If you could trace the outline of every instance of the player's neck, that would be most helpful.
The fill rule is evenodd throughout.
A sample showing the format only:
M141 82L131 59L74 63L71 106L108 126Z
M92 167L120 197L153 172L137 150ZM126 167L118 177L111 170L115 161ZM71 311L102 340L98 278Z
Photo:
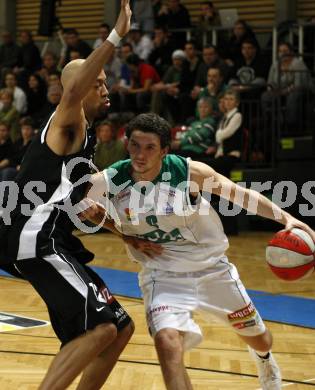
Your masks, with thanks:
M131 174L134 181L137 182L145 181L149 182L153 182L159 174L161 170L162 166L162 162L159 162L161 163L156 166L155 166L151 169L145 172L136 172L133 168Z

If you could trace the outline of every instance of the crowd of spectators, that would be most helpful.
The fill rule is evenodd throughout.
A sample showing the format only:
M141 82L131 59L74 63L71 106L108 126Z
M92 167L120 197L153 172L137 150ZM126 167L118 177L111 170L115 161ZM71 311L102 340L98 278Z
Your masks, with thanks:
M133 21L129 34L113 54L106 65L107 84L111 100L111 107L106 118L101 118L96 130L98 145L96 151L95 164L100 170L126 155L125 143L117 138L123 134L124 121L140 112L151 111L167 118L174 127L172 149L177 153L199 159L212 165L227 176L235 164L242 160L244 129L244 121L248 112L240 112L240 103L247 101L259 102L262 113L268 120L274 100L279 98L286 112L285 119L289 128L295 128L298 117L303 115L301 102L306 92L312 89L311 73L301 58L295 55L293 47L288 42L279 42L277 63L271 64L271 53L264 51L251 27L244 20L236 20L229 36L225 31L220 37L218 47L211 44L209 26L220 26L220 18L211 1L200 2L200 16L197 26L192 26L189 13L180 0L170 0L166 3L159 0L138 0L133 2ZM105 22L99 26L99 35L91 45L81 39L75 27L63 30L64 44L59 53L48 51L41 54L29 31L20 31L18 44L9 32L3 32L0 50L0 71L1 79L0 102L0 180L5 180L18 172L20 163L32 137L58 105L62 94L60 75L63 66L73 59L86 57L106 40L112 28ZM185 29L192 31L191 39L187 42Z

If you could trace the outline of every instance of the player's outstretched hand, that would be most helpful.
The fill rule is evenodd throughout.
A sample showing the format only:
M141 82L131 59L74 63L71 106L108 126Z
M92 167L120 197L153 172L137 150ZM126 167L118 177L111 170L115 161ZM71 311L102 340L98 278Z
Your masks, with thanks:
M152 258L157 255L161 254L163 249L161 245L156 243L134 237L128 236L123 236L123 238L124 242L133 247L137 250L145 254L149 257Z
M118 33L120 37L124 37L129 31L130 27L130 22L132 11L131 13L130 5L130 1L128 0L121 0L121 8L115 27L116 32Z
M305 231L310 235L314 242L315 242L315 233L313 229L312 229L306 224L291 216L287 218L287 221L285 226L286 230L291 230L294 228L299 228Z

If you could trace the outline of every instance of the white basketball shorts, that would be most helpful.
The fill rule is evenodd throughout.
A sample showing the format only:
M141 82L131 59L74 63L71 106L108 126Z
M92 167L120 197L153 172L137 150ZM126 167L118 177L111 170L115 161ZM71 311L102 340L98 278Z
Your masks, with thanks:
M202 271L183 273L159 270L143 269L139 275L139 283L143 293L148 328L152 337L159 331L166 328L176 329L184 333L184 346L186 350L195 346L201 342L203 333L193 319L193 313L198 311L214 315L229 326L240 335L249 336L255 336L264 333L266 328L259 314L248 295L239 277L238 271L234 265L228 262L227 258L223 257L216 265Z

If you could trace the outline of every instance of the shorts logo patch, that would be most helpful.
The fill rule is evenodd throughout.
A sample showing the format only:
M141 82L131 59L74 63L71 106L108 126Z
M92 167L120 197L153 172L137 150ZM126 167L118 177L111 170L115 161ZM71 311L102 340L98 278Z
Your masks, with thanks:
M155 314L165 312L169 312L170 310L169 306L167 305L160 305L162 306L157 306L153 308L148 312L148 316L151 317Z
M243 329L249 327L254 326L256 325L256 321L254 318L253 320L242 322L236 323L235 322L232 326L237 329Z
M233 322L241 320L244 321L251 319L256 316L257 313L255 308L252 302L250 302L247 306L243 308L228 315L228 318L230 322Z

